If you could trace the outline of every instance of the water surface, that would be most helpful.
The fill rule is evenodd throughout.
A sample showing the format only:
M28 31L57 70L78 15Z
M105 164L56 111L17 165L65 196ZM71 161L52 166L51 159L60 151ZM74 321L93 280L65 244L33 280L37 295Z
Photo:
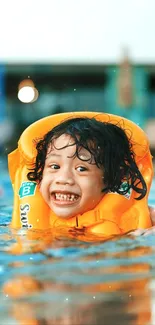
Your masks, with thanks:
M47 325L87 325L85 324L94 325L121 325L155 325L155 319L155 236L141 237L132 238L127 236L112 239L104 242L102 241L91 243L74 239L68 239L64 236L60 236L51 240L51 246L40 252L27 251L27 248L30 242L23 232L16 233L10 230L8 226L11 219L12 205L12 192L7 172L1 176L0 187L0 282L1 289L0 294L0 324L13 324L28 325L32 324ZM20 242L25 249L26 253L16 255L7 250L13 245ZM155 183L154 181L148 203L155 206ZM42 244L42 239L35 242L38 243Z

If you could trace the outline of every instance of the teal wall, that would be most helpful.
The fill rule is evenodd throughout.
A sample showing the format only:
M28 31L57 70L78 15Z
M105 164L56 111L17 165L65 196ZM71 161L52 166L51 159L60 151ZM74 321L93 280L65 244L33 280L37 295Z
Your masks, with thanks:
M108 78L108 82L105 91L106 111L113 114L120 115L129 119L130 119L143 128L144 127L145 127L146 120L148 116L148 111L147 109L148 103L147 96L148 98L147 83L148 78L147 71L142 67L133 67L132 71L132 75L134 94L134 98L132 106L124 108L119 106L118 102L117 83L118 79L119 69L118 67L108 67L106 70Z
M2 65L0 65L0 122L4 120L6 117L6 102L5 85L5 67Z

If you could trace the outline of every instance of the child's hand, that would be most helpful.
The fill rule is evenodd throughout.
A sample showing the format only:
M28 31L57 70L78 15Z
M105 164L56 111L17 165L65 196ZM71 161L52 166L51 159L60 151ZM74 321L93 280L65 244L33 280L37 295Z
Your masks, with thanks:
M152 227L147 229L138 229L129 233L129 235L140 236L147 236L153 234L155 234L155 226Z

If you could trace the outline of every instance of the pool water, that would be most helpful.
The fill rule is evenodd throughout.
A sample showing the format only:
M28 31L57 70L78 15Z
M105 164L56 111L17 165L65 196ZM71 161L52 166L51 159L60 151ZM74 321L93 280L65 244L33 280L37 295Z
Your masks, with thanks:
M16 255L8 253L8 248L17 241L8 226L11 219L12 205L12 191L7 171L1 175L0 184L0 283L1 288L0 297L0 324L29 325L62 325L102 325L121 325L125 324L140 325L151 325L155 324L155 236L151 235L147 237L138 237L134 238L128 237L117 238L104 242L88 243L61 237L53 240L50 247L42 252L31 253ZM155 183L154 181L149 198L149 204L155 207ZM20 234L22 241L26 243L26 236Z

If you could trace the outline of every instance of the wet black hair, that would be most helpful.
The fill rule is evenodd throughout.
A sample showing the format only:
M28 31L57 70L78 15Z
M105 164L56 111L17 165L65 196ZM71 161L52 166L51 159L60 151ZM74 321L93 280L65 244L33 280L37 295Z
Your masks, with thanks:
M41 182L48 149L51 144L53 144L53 140L58 138L63 134L67 134L71 136L74 141L76 148L74 156L82 160L80 156L80 151L81 147L89 151L91 155L89 162L91 164L95 163L97 167L103 170L104 182L104 189L101 191L110 192L116 192L123 195L127 194L131 188L140 195L135 199L140 200L145 196L147 191L147 187L144 179L137 166L135 159L135 154L133 150L131 142L123 128L110 122L103 122L99 121L94 118L76 117L78 118L71 118L64 121L51 130L40 140L36 143L37 155L35 164L27 176L30 181L36 181ZM126 184L122 187L122 183Z

